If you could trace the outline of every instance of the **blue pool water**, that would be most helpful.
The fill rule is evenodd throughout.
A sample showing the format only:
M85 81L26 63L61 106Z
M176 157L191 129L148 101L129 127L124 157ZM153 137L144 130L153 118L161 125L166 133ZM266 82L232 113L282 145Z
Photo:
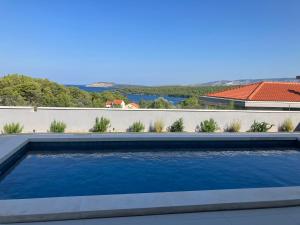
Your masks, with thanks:
M49 197L62 196L98 195L133 193L181 191L239 188L294 186L300 185L300 152L295 150L265 150L259 151L207 151L203 152L191 151L136 152L127 152L101 153L97 152L85 153L30 153L0 181L0 199Z

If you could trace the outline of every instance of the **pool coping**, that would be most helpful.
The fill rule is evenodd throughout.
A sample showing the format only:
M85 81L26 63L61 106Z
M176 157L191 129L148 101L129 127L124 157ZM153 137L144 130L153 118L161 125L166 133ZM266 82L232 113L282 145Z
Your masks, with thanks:
M79 219L109 217L132 216L177 213L242 209L250 209L276 207L300 206L300 186L294 187L258 188L197 191L170 192L132 194L108 195L83 196L61 197L22 199L0 200L0 223L29 222L74 219ZM57 142L80 141L121 141L128 140L132 141L151 140L262 140L295 140L299 141L299 134L106 134L102 135L94 134L68 134L62 135L52 134L34 135L26 135L4 136L0 137L0 163L2 163L13 154L30 142L46 142L53 141Z

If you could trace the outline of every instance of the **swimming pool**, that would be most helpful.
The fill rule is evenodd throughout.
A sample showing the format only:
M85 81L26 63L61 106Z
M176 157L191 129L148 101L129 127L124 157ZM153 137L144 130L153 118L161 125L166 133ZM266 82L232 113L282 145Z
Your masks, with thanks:
M276 147L266 147L266 143L256 146L244 147L226 148L226 144L213 148L208 145L197 148L195 143L188 148L177 149L165 143L160 143L161 147L157 145L154 149L144 147L131 150L125 146L117 147L117 146L102 148L96 143L83 144L74 149L68 144L54 144L40 143L30 149L2 176L0 183L0 199L39 198L48 197L121 194L207 190L250 188L295 186L300 185L300 153L296 146Z
M235 134L231 135L217 134L212 135L198 134L108 134L106 135L24 135L0 138L0 223L24 222L109 217L131 216L241 209L296 206L300 206L299 139L298 134Z

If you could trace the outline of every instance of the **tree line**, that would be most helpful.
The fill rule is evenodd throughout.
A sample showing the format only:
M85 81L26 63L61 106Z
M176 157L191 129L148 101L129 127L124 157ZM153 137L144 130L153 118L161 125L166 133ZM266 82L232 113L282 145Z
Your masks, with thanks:
M47 79L32 78L32 77L16 74L12 74L0 78L0 105L9 106L37 106L60 107L104 107L107 100L121 99L128 103L128 99L118 91L110 92L110 91L98 93L93 93L85 91L75 87L67 87L51 81Z
M158 86L156 87L127 87L118 89L121 93L128 94L137 94L156 95L163 96L182 97L199 97L207 94L213 92L225 90L230 88L233 86Z
M204 107L199 97L211 92L226 89L231 87L218 86L204 87L171 86L153 87L130 87L122 88L117 90L101 92L87 92L76 87L66 86L51 81L47 79L33 78L28 76L16 74L11 74L0 78L0 105L7 106L36 106L59 107L105 107L106 101L111 101L115 99L121 99L128 103L130 102L125 95L128 94L141 94L162 95L186 97L186 99L176 105L161 97L158 98L152 101L147 101L143 100L139 102L141 108L147 108L170 109L174 108L193 109L200 109Z

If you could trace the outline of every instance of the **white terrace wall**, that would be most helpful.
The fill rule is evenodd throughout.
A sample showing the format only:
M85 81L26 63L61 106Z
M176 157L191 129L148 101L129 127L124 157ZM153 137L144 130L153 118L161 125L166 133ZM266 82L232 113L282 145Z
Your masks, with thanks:
M170 125L177 119L182 117L184 121L185 131L194 132L197 125L202 121L206 119L212 118L216 120L222 130L228 124L235 120L241 121L242 127L241 131L247 131L254 120L267 122L275 125L271 131L277 131L281 123L287 118L291 118L296 127L300 121L300 111L269 111L247 110L189 110L173 109L169 110L151 109L128 110L118 109L88 108L57 108L39 107L36 111L31 107L0 107L0 129L2 129L3 125L10 122L20 122L24 127L23 132L46 132L49 130L50 123L54 120L64 121L67 125L66 132L87 132L93 125L96 117L103 116L110 119L111 123L110 131L121 132L125 132L132 123L136 121L140 121L145 124L146 130L157 120L162 120L166 127Z
M0 106L0 133L3 129L3 126L7 123L13 123L11 122L17 123L17 122L23 125L24 127L23 131L26 132L32 132L32 127L34 126L34 122L31 122L31 119L35 117L34 107L16 107Z

